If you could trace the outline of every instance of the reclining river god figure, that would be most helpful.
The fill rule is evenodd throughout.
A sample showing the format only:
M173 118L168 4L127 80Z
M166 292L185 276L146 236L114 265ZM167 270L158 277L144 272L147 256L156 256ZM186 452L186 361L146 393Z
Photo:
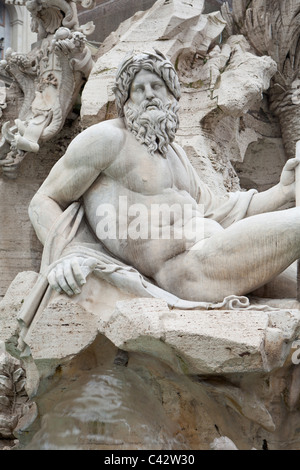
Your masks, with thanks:
M243 296L268 283L300 257L300 208L278 210L295 199L295 171L299 160L291 159L284 165L279 184L261 193L254 190L233 192L221 197L214 194L192 167L183 149L174 142L179 123L178 115L180 94L179 80L173 64L158 51L128 55L119 67L114 89L119 117L93 125L77 136L70 144L65 154L56 164L30 204L29 215L38 237L45 247L50 233L56 232L54 245L63 241L64 256L49 254L53 247L46 250L47 280L52 289L73 296L79 294L90 273L97 268L97 257L82 255L79 242L75 243L73 237L57 234L57 224L64 214L69 214L71 231L74 235L79 226L70 211L81 214L80 223L85 220L84 230L109 260L118 260L125 270L138 272L147 283L188 302L220 302L228 295ZM60 222L63 231L67 222Z

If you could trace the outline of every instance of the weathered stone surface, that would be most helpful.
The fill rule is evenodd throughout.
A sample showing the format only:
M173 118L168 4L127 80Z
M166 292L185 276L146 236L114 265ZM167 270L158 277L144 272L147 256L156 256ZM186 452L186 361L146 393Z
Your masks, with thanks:
M78 304L67 299L59 298L49 303L49 304L42 313L38 321L34 323L26 339L30 352L29 358L24 358L27 368L27 386L29 395L33 395L37 392L40 382L44 379L54 374L57 367L71 360L74 356L78 355L90 345L95 339L98 333L96 318Z
M39 272L42 250L42 246L35 234L28 216L28 206L33 196L40 186L56 161L61 157L70 141L79 131L79 123L70 120L65 126L62 132L54 139L50 142L45 144L38 154L28 154L26 158L26 165L21 165L18 174L18 178L14 180L6 178L0 178L1 219L0 232L0 268L1 272L0 285L0 297L5 295L11 283L20 272L31 271Z
M3 341L6 345L7 350L14 352L18 341L19 327L17 319L18 314L26 297L31 290L38 276L36 272L23 272L18 274L8 289L4 299L0 302L0 341Z
M52 377L54 388L38 399L44 418L38 431L29 444L29 449L126 449L138 448L190 449L229 448L247 449L267 447L271 449L300 448L294 429L298 418L299 386L299 367L291 362L291 343L299 334L299 311L248 312L180 312L168 309L163 302L151 299L135 299L130 301L120 301L110 320L98 320L101 334L80 353L67 361L60 360L59 376ZM113 365L119 346L129 351L128 367ZM114 424L116 415L133 430L125 437L123 426L116 429ZM136 432L140 424L137 416L147 422L147 431L138 437ZM153 418L165 430L156 442L154 438L155 433ZM228 436L230 440L214 441L220 434ZM87 424L92 420L95 424L92 434ZM288 430L284 425L287 416L291 417ZM147 398L142 411L140 407L142 396ZM63 432L68 432L67 442L61 439ZM106 423L105 427L99 427L99 421ZM58 425L58 433L52 433ZM62 422L60 417L63 413L65 418ZM54 395L56 405L52 407ZM74 410L69 417L69 409ZM178 435L178 424L181 429Z
M276 69L275 61L268 57L259 57L250 50L250 46L242 36L234 36L220 45L216 45L217 39L227 25L219 12L202 15L204 2L192 2L188 4L182 1L165 2L158 0L148 12L140 12L130 19L121 24L117 31L111 34L100 47L97 62L83 91L81 115L84 126L117 116L112 91L117 65L130 50L138 52L155 48L160 50L172 60L178 72L181 84L182 92L180 115L180 127L177 133L177 141L183 147L196 169L215 192L223 194L227 190L235 190L239 188L239 181L230 161L242 161L250 144L261 138L261 134L256 131L252 124L246 126L244 121L247 111L259 108L262 98L262 92L268 89L270 80Z
M300 314L298 310L271 312L265 312L252 310L242 311L190 311L170 310L165 302L154 299L133 299L135 300L117 302L115 311L109 320L104 322L99 319L100 331L108 337L117 347L129 351L141 352L153 355L165 361L178 372L197 375L208 374L214 374L266 372L282 366L289 354L293 340L300 335Z
M238 450L236 446L230 439L225 436L221 436L223 437L217 438L211 443L211 449L214 450L222 450L220 451L227 450Z
M201 391L197 391L190 387L190 381L183 376L179 379L171 369L155 358L133 353L127 367L114 365L116 350L108 340L103 341L104 336L99 336L95 343L67 366L60 368L58 384L36 399L43 416L39 431L33 435L26 449L33 450L61 450L65 449L82 450L100 450L111 451L115 450L170 449L208 449L211 441L218 436L214 421L209 415L208 407L203 406L203 399L207 406L209 400ZM30 428L27 433L33 433ZM27 436L23 436L23 443Z
M83 411L75 396L90 392L82 388L83 372L91 387L91 378L86 377L87 369L95 368L93 377L99 377L100 382L109 384L110 393L121 384L114 381L113 363L119 348L128 352L128 394L120 398L125 407L135 399L130 390L139 390L146 385L155 409L165 427L165 437L170 432L168 445L163 437L160 446L171 448L197 448L208 449L218 435L213 432L213 423L241 449L260 446L261 436L265 436L272 448L288 447L294 433L293 417L288 432L281 430L287 413L297 416L299 394L297 366L292 364L292 356L295 352L295 341L300 337L300 312L296 309L261 311L182 311L170 308L161 300L140 298L118 301L114 312L108 300L104 314L94 315L88 311L88 302L83 306L63 296L56 296L42 314L34 326L29 341L32 355L22 360L27 375L26 390L29 396L38 394L50 380L56 391L69 390L71 395L59 398L57 410L52 410L53 399L46 403L38 399L40 410L45 418L41 427L34 419L36 411L30 406L16 431L22 443L39 430L31 444L32 448L62 448L60 442L50 431L62 410L71 406L77 409L74 424L81 429L81 441L71 432L65 448L90 449L129 449L135 447L150 448L155 427L139 441L136 434L127 439L121 429L115 430L110 413L115 413L113 402L108 417L102 408L99 415L109 423L106 434L98 428L91 442L88 437L85 422L95 403L91 394ZM15 306L17 312L22 304L16 300L15 290L20 281L23 286L20 297L26 293L36 277L35 273L23 273L11 287L1 306ZM5 324L2 316L0 330L5 332L16 326L15 316L8 316ZM138 427L138 422L119 410L124 419ZM65 370L66 387L61 386L61 374L55 370ZM238 432L241 426L249 430L241 440ZM279 404L277 395L285 393L285 405ZM59 432L67 430L70 423L66 419ZM178 426L185 428L178 442ZM164 404L163 413L160 402L162 395ZM150 415L145 411L144 419L148 420ZM191 409L189 403L194 400L195 404ZM280 433L284 438L277 440ZM134 386L136 379L140 385ZM84 295L80 302L84 304Z
M119 300L114 309L107 304L102 313L99 303L99 317L89 312L83 305L88 308L88 304L81 300L81 305L63 296L55 297L34 323L26 340L30 348L33 360L42 376L49 376L59 363L68 361L91 345L98 333L105 335L117 348L149 354L167 362L176 372L190 375L267 372L283 366L291 351L292 344L300 335L300 313L297 309L272 311L240 310L227 311L171 310L164 301L156 299L143 299ZM33 285L37 275L33 273L22 273L14 281L1 305L1 340L15 348L19 329L16 317L22 305L22 301Z
M89 37L89 43L96 43L95 45L102 43L111 32L116 30L122 21L134 15L136 11L146 10L152 6L155 2L155 0L108 0L97 0L95 7L91 10L84 9L79 5L77 3L78 13L78 17L81 24L91 21L95 24L95 30Z
M299 0L287 0L283 3L279 0L268 0L264 2L252 0L248 2L242 2L238 0L233 0L233 7L230 12L227 4L222 6L222 13L227 22L227 34L243 34L247 39L256 53L269 56L276 62L277 70L270 84L269 97L272 111L278 116L280 122L281 130L286 155L289 159L295 156L295 144L299 138L299 115L300 111L299 92L299 77L298 72L299 68L298 45L300 33L299 22Z
M18 436L15 433L17 429L21 432L22 428L31 425L37 416L37 408L35 403L29 401L25 388L26 382L26 376L25 371L21 366L20 362L5 351L5 343L0 340L0 439L13 439Z
M178 56L176 50L178 43L177 36L183 36L190 27L197 25L203 8L203 1L189 5L179 1L165 3L164 0L158 0L153 7L145 12L138 12L133 17L121 24L118 30L110 35L100 48L98 54L100 56L89 78L89 82L84 90L81 116L85 126L108 118L115 111L111 110L114 100L112 89L118 64L122 61L125 55L132 49L136 51L150 50L157 46L157 42L162 39L159 43L161 52L166 53L172 60ZM201 24L201 30L208 21L204 21L204 25ZM191 31L190 41L194 31ZM174 49L175 56L173 56L172 49Z
M47 360L58 359L64 359L80 353L83 349L90 345L97 335L97 327L95 317L74 302L65 299L52 301L43 312L37 323L32 329L30 335L27 339L34 360L47 359Z

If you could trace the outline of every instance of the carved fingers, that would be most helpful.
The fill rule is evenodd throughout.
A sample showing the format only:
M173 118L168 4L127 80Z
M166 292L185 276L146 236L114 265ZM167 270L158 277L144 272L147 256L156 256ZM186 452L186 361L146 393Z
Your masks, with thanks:
M94 269L97 263L97 261L93 258L89 258L87 259L78 257L74 257L69 259L66 259L58 263L56 267L52 269L48 276L48 282L53 289L60 293L65 293L70 296L81 293L81 288L86 282L86 278Z
M282 171L280 183L284 186L287 186L292 185L295 181L295 171L299 164L299 159L295 158L290 158L286 163Z

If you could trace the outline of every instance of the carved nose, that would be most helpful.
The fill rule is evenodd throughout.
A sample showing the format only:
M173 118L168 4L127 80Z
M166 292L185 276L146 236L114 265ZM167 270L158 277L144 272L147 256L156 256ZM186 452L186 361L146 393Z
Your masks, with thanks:
M151 86L147 86L145 89L145 95L147 99L152 99L154 96L154 92Z

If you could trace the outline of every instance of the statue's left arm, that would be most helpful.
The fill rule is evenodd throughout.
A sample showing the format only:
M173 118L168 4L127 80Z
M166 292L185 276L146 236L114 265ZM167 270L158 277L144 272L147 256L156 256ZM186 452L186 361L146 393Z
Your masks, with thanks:
M229 192L223 195L217 195L201 178L192 165L183 149L177 144L173 144L177 154L185 168L189 182L189 193L195 200L199 206L200 211L205 217L216 221L224 228L225 228L246 217L247 212L252 199L257 192L256 190Z
M286 204L295 201L295 170L299 163L298 159L294 158L288 160L283 168L280 180L278 184L263 192L254 195L248 208L246 216L250 216L262 213L271 212L279 209Z
M199 205L203 205L203 212L205 217L210 218L218 222L225 228L244 218L261 213L270 212L280 209L284 205L291 202L295 199L295 169L299 162L296 158L288 160L282 171L280 182L275 186L265 191L260 193L255 190L229 192L222 196L216 195L202 180L189 161L184 151L180 146L176 145L177 153L185 167L189 176L190 184L190 193Z

